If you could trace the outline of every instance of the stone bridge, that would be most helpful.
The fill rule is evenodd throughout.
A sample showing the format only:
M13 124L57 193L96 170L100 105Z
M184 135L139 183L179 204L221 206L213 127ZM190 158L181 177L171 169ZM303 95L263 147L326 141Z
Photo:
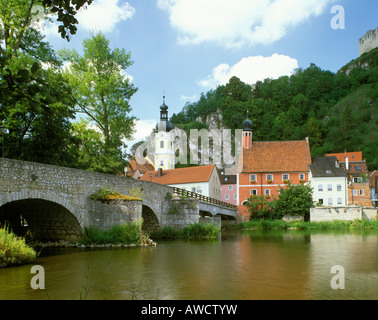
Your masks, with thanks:
M236 208L220 203L210 203L197 198L177 195L174 188L150 182L62 167L22 161L0 158L0 225L6 222L14 229L21 228L26 224L35 239L56 241L61 240L76 241L85 227L95 226L104 229L108 228L113 224L140 218L144 221L144 229L148 232L167 226L181 228L189 224L199 222L212 222L219 225L223 222L235 220L237 216ZM89 198L105 187L112 189L122 194L131 195L136 190L140 190L144 193L142 201L134 201L124 204L115 202L111 205ZM106 210L112 211L111 219Z

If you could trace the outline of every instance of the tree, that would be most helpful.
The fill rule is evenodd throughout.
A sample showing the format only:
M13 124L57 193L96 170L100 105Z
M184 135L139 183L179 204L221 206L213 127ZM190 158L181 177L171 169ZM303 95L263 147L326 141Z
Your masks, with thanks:
M310 185L306 184L293 185L289 182L286 187L280 187L278 199L274 200L274 208L277 216L282 217L286 215L298 215L302 216L307 217L309 213L309 209L313 206L312 193L312 189Z
M61 50L59 53L63 60L70 62L70 67L64 72L64 76L72 87L77 111L85 114L91 123L95 125L102 133L104 138L104 154L107 158L111 154L116 157L123 155L118 152L123 146L123 139L131 139L135 124L135 117L128 115L131 110L129 102L132 96L137 90L124 73L127 68L133 63L130 59L130 54L123 49L117 49L111 50L109 47L109 41L100 33L91 37L83 41L83 54L81 57L76 50Z
M251 219L265 219L271 217L272 217L272 212L271 203L267 198L262 195L258 196L251 196L248 200L246 206L250 208L247 209L249 210Z
M5 138L5 156L25 160L64 165L72 165L72 159L66 152L66 147L71 141L69 130L70 125L69 120L74 117L73 103L70 89L65 81L57 71L59 61L49 44L43 41L44 37L33 27L39 15L36 5L41 5L43 1L9 0L0 0L0 18L2 22L0 28L0 123L8 129ZM50 68L42 67L49 64Z

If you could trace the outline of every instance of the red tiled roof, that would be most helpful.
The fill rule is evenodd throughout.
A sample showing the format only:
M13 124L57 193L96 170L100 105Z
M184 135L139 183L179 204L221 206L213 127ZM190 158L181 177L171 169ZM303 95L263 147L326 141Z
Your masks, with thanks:
M243 149L243 163L242 172L305 172L309 171L309 166L311 163L311 155L308 140L301 141L287 141L265 142L253 142L251 149Z
M154 170L154 166L148 162L147 163L147 160L145 164L141 164L136 161L134 157L133 159L129 161L129 166L131 173L133 173L138 170L140 172L138 173L144 174L148 171L150 171Z
M346 162L346 159L347 157L349 162L359 161L363 161L362 156L363 158L362 151L358 151L356 152L350 152L338 153L326 154L326 156L336 156L339 161L342 162Z
M214 169L215 169L215 165L209 165L207 166L202 166L183 168L168 170L163 170L161 178L158 175L158 171L152 171L146 172L144 176L139 180L149 181L161 184L168 185L189 183L202 182L208 182ZM152 175L150 178L150 174Z

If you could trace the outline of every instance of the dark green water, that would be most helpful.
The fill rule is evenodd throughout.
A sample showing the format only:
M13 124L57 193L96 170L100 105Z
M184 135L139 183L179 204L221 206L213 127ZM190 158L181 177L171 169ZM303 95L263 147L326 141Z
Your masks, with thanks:
M31 265L0 270L0 299L23 299L27 300L46 299L112 299L116 300L131 299L217 300L304 299L316 300L323 299L378 299L378 232L355 233L345 232L317 232L307 233L295 230L281 232L244 231L224 233L217 241L159 241L157 247L136 247L105 249L45 249L35 263ZM45 290L32 290L30 283L32 278L31 269L33 265L42 265L45 270ZM331 286L331 280L336 274L331 274L331 268L336 265L343 266L345 273L345 289L334 290Z

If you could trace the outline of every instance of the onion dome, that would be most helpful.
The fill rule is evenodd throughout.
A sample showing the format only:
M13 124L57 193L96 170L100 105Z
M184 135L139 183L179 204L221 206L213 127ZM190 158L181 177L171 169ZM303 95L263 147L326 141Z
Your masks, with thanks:
M243 121L242 125L243 131L252 131L253 123L251 120L250 121L247 114L247 119L244 121Z

